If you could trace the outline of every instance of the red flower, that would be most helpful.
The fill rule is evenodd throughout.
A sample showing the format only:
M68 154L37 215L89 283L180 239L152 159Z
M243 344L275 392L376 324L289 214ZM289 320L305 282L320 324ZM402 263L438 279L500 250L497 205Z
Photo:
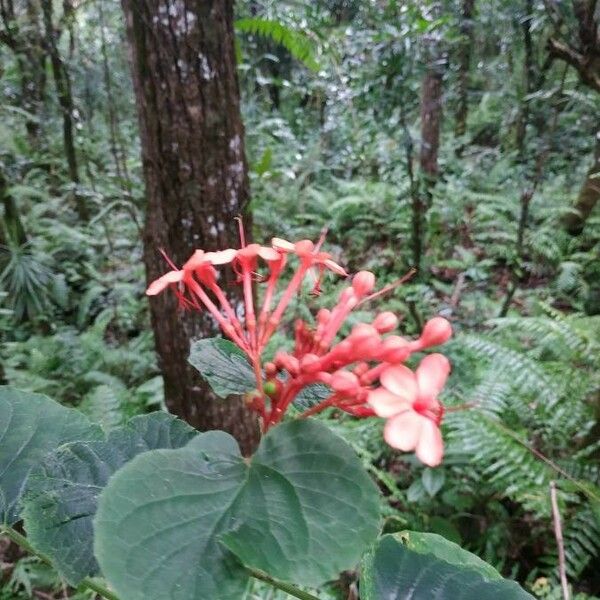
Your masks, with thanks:
M403 365L390 366L382 372L380 379L382 386L370 392L368 402L378 416L388 419L384 431L384 438L389 445L404 451L415 450L418 457L422 462L430 466L436 466L441 462L443 455L443 443L439 427L443 413L443 408L436 398L444 385L450 370L449 361L442 354L431 354L424 358L415 373Z

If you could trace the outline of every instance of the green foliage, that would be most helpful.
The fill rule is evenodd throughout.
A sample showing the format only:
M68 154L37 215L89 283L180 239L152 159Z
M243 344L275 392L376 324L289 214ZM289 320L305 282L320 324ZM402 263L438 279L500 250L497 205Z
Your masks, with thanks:
M0 442L2 449L0 456L0 522L11 525L19 520L21 511L20 500L24 490L24 484L31 470L43 459L46 454L62 444L76 440L92 440L101 438L101 430L76 410L66 408L42 395L25 393L7 386L0 386L0 413L2 417L0 432Z
M303 32L299 30L294 30L277 21L260 18L244 18L236 20L235 27L239 32L248 34L259 35L269 39L282 46L295 58L302 63L308 68L314 71L318 71L319 65L316 59L315 54L316 54L314 41Z
M92 521L95 516L99 494L106 485L110 476L138 454L159 448L177 448L185 445L196 435L196 431L184 423L165 413L154 413L133 418L123 427L113 430L104 440L68 443L47 454L42 462L34 467L28 476L23 506L23 518L28 537L35 548L50 558L53 564L69 583L76 587L85 577L99 575L99 570L93 552L93 536Z
M277 426L265 437L249 465L245 464L232 437L217 432L201 435L181 450L149 452L135 459L112 478L101 497L95 523L97 556L104 573L121 595L130 598L163 598L175 584L184 598L233 598L241 595L247 584L247 574L235 563L234 554L246 565L301 584L317 585L352 567L364 549L375 537L378 524L378 505L375 488L346 444L315 422L302 421ZM163 524L155 534L147 535L147 518ZM188 570L191 556L201 560L202 571ZM169 570L164 569L164 554L169 557Z
M365 559L362 566L362 590L365 600L378 600L382 598L395 598L399 600L407 600L411 598L454 598L462 600L475 600L481 598L509 600L523 600L533 597L520 588L516 583L501 579L499 574L478 558L439 536L432 534L416 534L406 532L397 536L388 535L383 537ZM413 534L417 539L417 543L413 543Z
M243 352L234 344L228 340L220 338L209 338L194 342L191 346L190 351L189 362L198 370L211 386L214 392L220 397L225 398L232 394L244 394L256 388L256 380L253 370Z

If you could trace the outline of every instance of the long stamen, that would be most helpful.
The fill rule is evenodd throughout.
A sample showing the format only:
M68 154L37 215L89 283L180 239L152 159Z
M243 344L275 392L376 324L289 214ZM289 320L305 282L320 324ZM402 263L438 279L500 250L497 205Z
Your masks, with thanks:
M288 285L283 295L269 320L259 344L263 346L267 343L277 326L285 310L289 304L292 298L298 290L303 280L306 273L310 267L310 260L304 260L300 265Z
M357 306L374 299L391 291L397 287L401 285L412 278L417 271L415 268L411 268L408 273L401 278L394 282L384 287L378 291L364 298L359 302Z
M179 270L178 268L168 256L163 248L159 248L159 251L167 263L173 270L177 271Z
M238 215L234 218L238 223L239 234L240 240L240 244L241 248L245 248L246 246L245 234L244 230L242 217Z
M231 324L225 319L216 305L211 300L198 283L190 277L187 283L190 289L194 292L216 320L223 331L230 338L242 349L247 353L250 354L247 342L239 337Z

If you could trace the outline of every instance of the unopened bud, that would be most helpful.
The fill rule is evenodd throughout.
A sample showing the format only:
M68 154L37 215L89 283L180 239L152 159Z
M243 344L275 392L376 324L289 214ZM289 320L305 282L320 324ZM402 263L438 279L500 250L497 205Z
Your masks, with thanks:
M308 353L303 356L300 360L300 371L307 373L312 373L320 370L320 359L317 355L312 353Z
M275 357L274 361L276 365L284 369L290 373L293 377L299 373L299 363L298 359L291 355L284 352L278 352Z
M389 311L387 311L379 314L374 320L372 324L379 333L386 333L392 331L397 327L398 323L398 319L395 314Z
M319 325L325 325L329 320L331 316L331 311L327 309L323 308L318 311L317 316L316 318Z
M277 382L273 380L270 380L265 383L263 388L264 392L267 396L272 397L278 390Z
M384 339L382 346L381 360L392 363L397 363L405 361L411 353L410 344L407 340L399 336L390 336Z
M370 293L373 289L375 285L375 276L372 272L366 271L361 271L355 275L352 282L352 286L354 290L359 297L362 297Z
M341 370L332 374L330 385L337 392L348 394L360 388L360 383L355 374L345 370Z
M450 323L444 317L435 317L426 322L418 341L420 348L426 348L428 347L442 344L449 340L452 334L452 328Z
M278 371L278 369L276 365L272 362L268 362L264 365L264 369L267 376L270 377L274 376Z

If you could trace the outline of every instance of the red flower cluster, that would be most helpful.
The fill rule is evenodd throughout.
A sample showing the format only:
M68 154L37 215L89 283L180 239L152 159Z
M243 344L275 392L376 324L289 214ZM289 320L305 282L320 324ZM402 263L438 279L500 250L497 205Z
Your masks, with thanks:
M242 243L242 248L206 253L198 249L180 270L175 268L152 283L147 290L147 295L156 295L168 287L174 288L183 307L209 310L225 334L243 350L253 367L258 389L247 397L248 404L260 414L264 431L280 421L289 406L301 391L312 384L324 384L332 390L328 397L302 414L306 417L329 407L335 407L358 417L377 416L388 418L383 436L391 446L407 451L415 450L420 460L432 467L440 463L443 453L443 444L439 428L444 410L437 398L450 371L449 361L441 353L425 356L415 373L403 364L411 354L445 342L451 337L451 326L444 318L436 317L427 322L420 337L412 341L391 333L398 325L398 318L392 312L382 312L370 323L357 324L346 338L338 339L340 329L352 311L359 305L378 296L389 288L374 292L376 276L365 270L353 276L351 284L341 292L337 305L330 310L322 308L316 316L314 328L299 319L295 324L295 346L293 352L278 351L272 361L263 365L261 357L265 347L276 330L287 307L299 290L308 273L317 269L315 291L319 291L322 275L326 269L345 277L346 271L309 239L293 243L274 238L271 247ZM237 315L219 284L216 267L227 264L232 266L243 288L245 311L243 319ZM275 301L279 279L290 255L297 259L297 268L279 298ZM254 307L254 282L258 279L266 284L261 307ZM266 277L257 278L259 261L267 267Z

